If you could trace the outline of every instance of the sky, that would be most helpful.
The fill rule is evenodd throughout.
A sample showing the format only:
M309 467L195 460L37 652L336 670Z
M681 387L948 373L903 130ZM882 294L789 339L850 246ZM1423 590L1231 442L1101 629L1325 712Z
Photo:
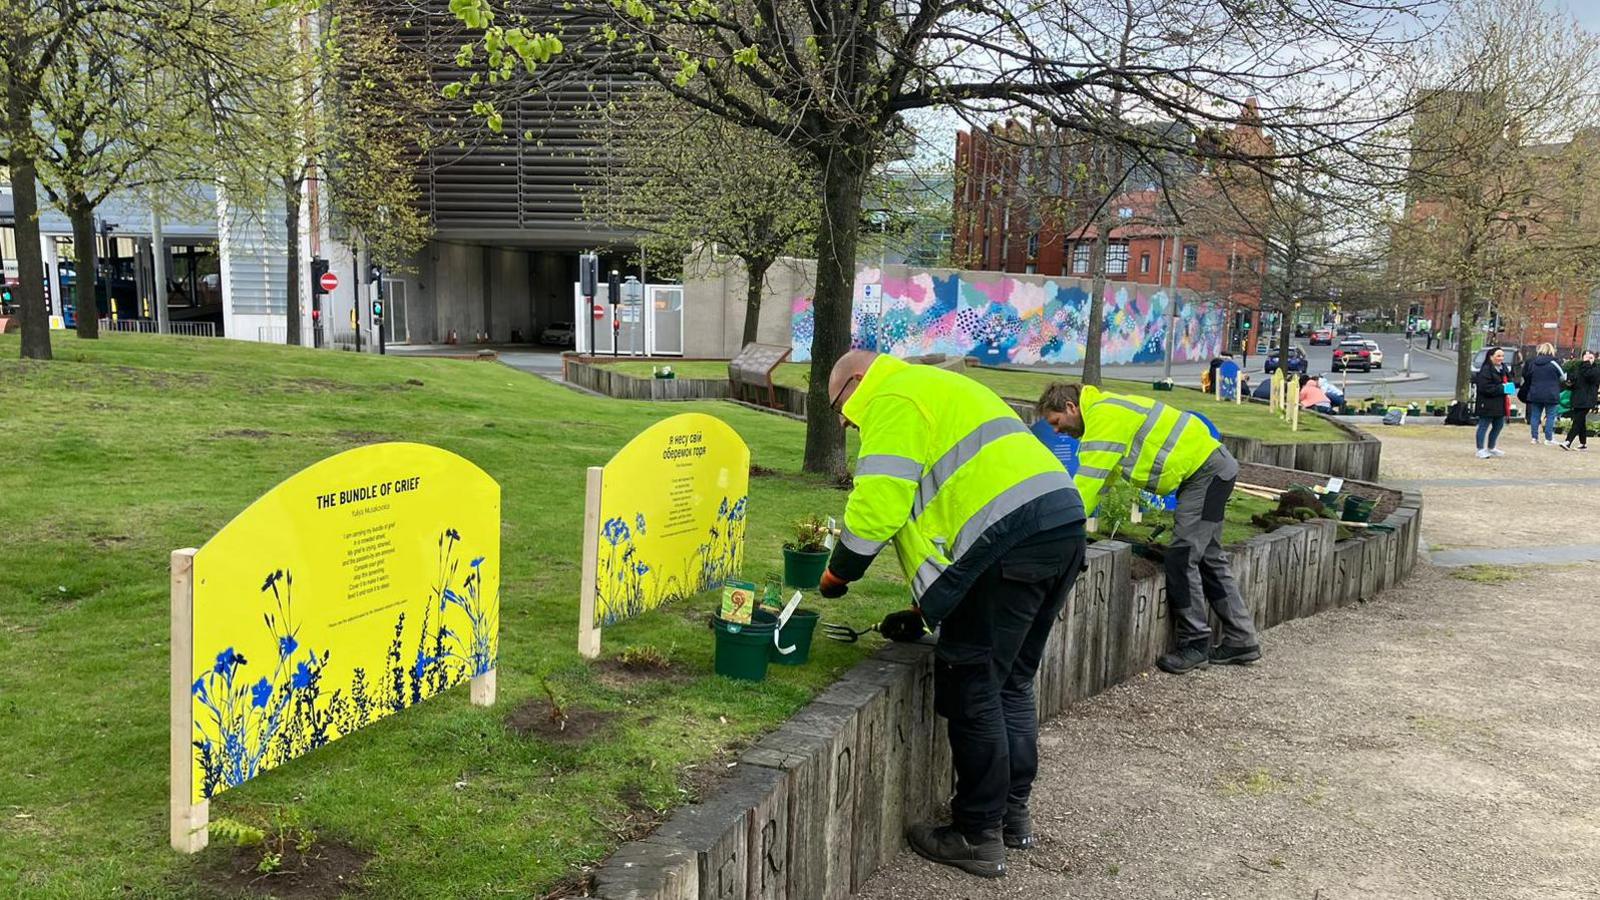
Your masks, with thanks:
M1585 28L1592 30L1600 30L1600 0L1567 0L1561 4L1554 0L1546 0L1546 5L1552 9L1563 6L1576 17Z

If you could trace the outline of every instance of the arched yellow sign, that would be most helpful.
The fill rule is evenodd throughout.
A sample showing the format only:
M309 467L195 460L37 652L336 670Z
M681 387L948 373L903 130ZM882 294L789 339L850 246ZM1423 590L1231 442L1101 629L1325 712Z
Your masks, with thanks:
M315 463L263 495L198 550L174 553L174 804L198 804L265 771L469 679L475 679L475 700L488 700L498 653L500 546L500 491L497 483L473 463L439 448L413 443L385 443L358 448Z
M672 416L642 431L603 467L590 468L584 557L585 567L580 622L580 652L591 657L599 652L599 627L649 611L664 602L714 588L739 571L742 561L748 500L749 450L735 430L714 416L694 413Z

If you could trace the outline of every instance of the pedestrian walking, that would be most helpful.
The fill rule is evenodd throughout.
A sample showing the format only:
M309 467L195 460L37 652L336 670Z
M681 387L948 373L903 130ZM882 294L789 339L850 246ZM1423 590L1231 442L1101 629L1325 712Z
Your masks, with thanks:
M1571 377L1570 403L1572 424L1566 440L1562 445L1563 449L1587 450L1587 415L1600 404L1597 398L1600 394L1600 363L1596 363L1596 353L1592 350L1586 350ZM1574 449L1574 439L1579 443Z
M841 597L886 546L893 544L916 608L894 616L941 627L934 653L933 706L946 720L956 779L950 825L914 824L906 834L911 847L924 858L987 878L1006 874L1007 848L1028 849L1034 842L1028 805L1038 764L1034 680L1051 630L1083 563L1086 550L1085 512L1071 475L1001 398L974 380L949 371L859 350L846 353L833 368L828 389L833 410L862 434L840 539L823 575L820 591L825 598Z
M1036 408L1057 432L1079 438L1076 484L1087 512L1092 516L1112 478L1123 477L1128 483L1159 495L1178 494L1171 542L1165 554L1167 601L1172 614L1176 649L1157 660L1158 668L1177 675L1210 664L1247 664L1262 657L1251 615L1245 607L1220 541L1225 511L1239 472L1239 465L1198 416L1142 396L1105 392L1095 386L1058 383L1047 387ZM1214 648L1206 610L1207 602L1217 614L1223 634Z
M1505 355L1503 349L1495 348L1487 355L1483 364L1473 377L1476 390L1475 410L1477 418L1476 445L1478 458L1484 459L1503 456L1504 452L1495 447L1510 411L1510 391L1513 390L1510 369L1505 363Z
M1523 388L1518 397L1527 405L1531 443L1538 446L1541 442L1541 427L1543 432L1543 443L1548 446L1557 445L1554 435L1565 371L1555 357L1555 347L1547 342L1538 346L1535 357L1524 364L1522 374Z

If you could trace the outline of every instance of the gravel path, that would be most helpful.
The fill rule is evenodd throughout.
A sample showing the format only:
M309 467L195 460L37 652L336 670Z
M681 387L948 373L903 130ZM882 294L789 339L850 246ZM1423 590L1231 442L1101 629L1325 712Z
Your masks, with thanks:
M1600 638L1589 608L1600 600L1600 563L1565 567L1454 571L1426 566L1377 601L1286 624L1264 635L1265 660L1250 669L1215 669L1176 679L1153 672L1090 700L1045 727L1034 815L1045 842L1033 853L1012 853L1009 877L988 883L906 854L864 888L873 900L987 898L1545 898L1600 897ZM1458 486L1437 491L1425 486L1424 540L1461 547L1530 546L1562 540L1526 531L1594 490L1568 487L1554 501L1543 491ZM1487 464L1420 428L1385 437L1385 470L1416 480L1490 477L1551 479L1600 476L1600 458L1539 447ZM1462 522L1498 516L1499 527L1463 534Z

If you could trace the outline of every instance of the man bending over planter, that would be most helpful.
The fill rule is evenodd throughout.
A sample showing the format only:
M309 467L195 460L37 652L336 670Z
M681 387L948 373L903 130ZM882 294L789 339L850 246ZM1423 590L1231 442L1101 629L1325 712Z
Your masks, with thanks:
M1173 538L1165 556L1166 592L1176 638L1176 649L1157 660L1160 669L1176 675L1212 663L1243 664L1259 660L1261 653L1251 616L1243 603L1221 543L1225 509L1238 474L1238 464L1199 417L1145 397L1104 392L1094 386L1058 383L1048 387L1037 404L1038 411L1056 431L1079 439L1076 484L1089 514L1093 515L1110 480L1119 473L1132 484L1162 496L1177 490ZM1213 648L1202 595L1217 613L1223 629L1219 645Z
M1084 511L1069 474L1008 406L988 388L959 374L864 351L851 351L835 364L828 387L833 410L861 432L861 445L840 538L821 581L823 597L841 597L884 547L893 543L917 608L889 616L882 631L910 622L912 639L922 634L922 621L941 630L935 651L934 706L946 718L956 777L951 826L913 825L908 842L923 857L988 878L1005 875L1007 847L1024 850L1034 844L1027 804L1037 769L1037 723L1033 682L1054 620L1084 562Z

